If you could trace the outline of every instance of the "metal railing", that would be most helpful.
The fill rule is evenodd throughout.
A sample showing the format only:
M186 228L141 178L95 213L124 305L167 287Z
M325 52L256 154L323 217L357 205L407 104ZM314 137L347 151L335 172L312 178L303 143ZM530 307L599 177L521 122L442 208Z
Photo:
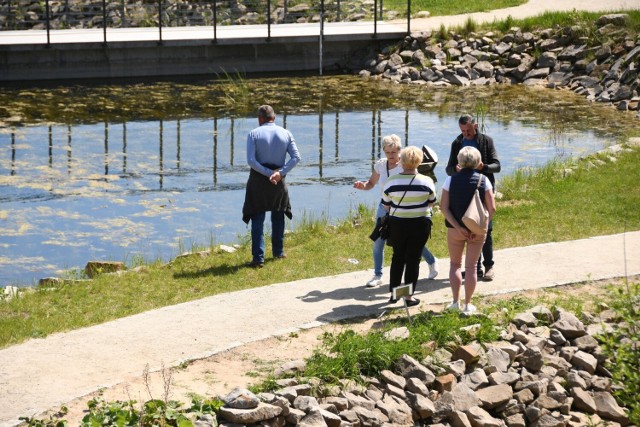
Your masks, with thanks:
M158 28L158 42L163 42L162 29L172 27L210 26L212 30L212 41L218 41L217 28L221 26L267 24L267 39L271 39L271 25L294 23L354 22L365 20L374 22L373 38L378 34L378 22L397 17L399 13L385 10L382 0L375 0L372 6L357 0L334 0L325 4L325 0L316 0L309 3L300 3L295 0L285 0L282 6L273 6L271 0L246 0L242 3L232 0L225 1L207 0L120 0L108 2L104 0L46 0L42 1L0 0L0 31L31 30L46 30L48 46L51 42L50 34L52 30L77 29L103 29L103 42L107 44L107 33L109 29L124 28ZM411 2L407 0L407 34L410 30Z

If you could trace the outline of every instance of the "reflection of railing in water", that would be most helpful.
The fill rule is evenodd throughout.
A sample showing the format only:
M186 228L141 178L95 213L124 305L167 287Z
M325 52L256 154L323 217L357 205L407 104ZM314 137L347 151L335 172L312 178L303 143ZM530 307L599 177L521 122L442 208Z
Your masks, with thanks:
M16 161L16 157L15 136L15 132L11 132L11 170L10 174L11 176L15 176L16 172L15 171Z
M108 122L104 121L104 146L105 168L105 176L109 176L109 160L108 156L109 152L108 145Z
M113 173L126 177L135 175L137 170L130 170L130 157L134 157L139 153L130 153L128 144L129 134L129 123L121 122L121 132L117 131L117 123L104 121L94 124L102 127L102 153L96 153L100 156L103 169L102 174L106 177ZM185 163L183 144L183 122L180 118L175 120L175 165L167 169L167 135L170 131L163 118L157 121L158 155L157 170L147 173L158 177L158 189L163 191L166 177L172 175L172 167L179 176ZM209 150L212 156L211 177L213 188L219 185L221 136L219 118L215 115L211 120L212 137ZM382 126L383 122L381 110L372 110L371 121L370 161L372 165L382 154ZM75 162L85 162L89 164L89 160L82 155L74 154L74 138L79 138L73 126L69 124L65 126L66 175L72 176ZM321 108L318 114L317 151L318 149L317 175L320 179L324 178L325 148L325 112ZM228 123L228 132L224 138L229 142L228 157L229 166L235 166L236 118L232 117L222 119ZM348 133L340 134L341 119L341 113L336 111L330 113L334 120L333 136L335 141L332 161L339 162L341 153L340 147L341 135L349 139ZM50 169L55 169L56 137L56 127L48 124L46 128L48 153L46 161ZM17 131L15 128L10 132L11 160L10 176L20 175L17 159L20 149L16 144ZM409 110L404 110L404 132L405 146L409 140ZM122 141L120 153L113 151L115 139L119 135ZM283 127L287 128L288 115L284 113L279 118ZM192 158L202 158L202 153L191 153L187 157L187 162ZM121 164L120 171L114 170L114 162L117 158ZM303 153L305 158L310 158L311 152ZM254 128L245 123L245 128ZM83 146L88 141L82 141Z
M213 180L214 186L217 185L217 154L218 136L217 115L213 120L214 127L213 130L213 160L214 158L213 167ZM233 118L231 118L231 122L234 122Z
M126 175L127 171L127 135L126 122L123 122L123 174Z
M159 187L162 191L163 187L164 172L163 153L163 148L164 128L163 124L164 124L162 119L160 119L159 124L159 173L158 171L159 179Z

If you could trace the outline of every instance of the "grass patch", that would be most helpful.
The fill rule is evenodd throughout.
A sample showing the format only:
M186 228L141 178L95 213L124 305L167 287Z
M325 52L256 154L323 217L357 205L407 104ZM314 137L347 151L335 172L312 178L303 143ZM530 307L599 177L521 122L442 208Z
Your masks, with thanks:
M477 12L486 12L491 10L500 9L517 6L526 3L526 0L491 0L487 1L467 0L454 1L446 0L412 0L411 5L411 10L412 14L422 11L429 11L431 16L438 16L453 15ZM406 0L384 0L384 7L389 10L395 10L406 16L407 4Z
M586 37L589 42L593 44L601 41L600 37L606 35L606 31L602 33L598 32L596 24L597 19L604 13L600 12L595 12L577 11L575 10L571 12L558 12L548 11L536 16L520 19L516 19L509 17L504 20L482 25L481 28L489 30L497 30L503 32L507 32L513 27L517 27L524 31L531 31L549 28L571 28L576 31L575 37ZM623 12L629 15L624 27L631 32L636 33L640 30L640 10L628 10ZM622 27L615 27L615 31L620 30Z
M409 326L403 317L389 321L382 330L361 335L350 330L337 334L325 334L322 344L313 354L307 362L306 376L319 378L326 383L337 384L340 379L347 379L362 382L363 377L377 377L382 370L393 370L393 366L404 354L420 360L430 354L429 347L423 344L431 342L437 347L445 347L455 343L464 345L476 340L487 342L497 339L498 335L494 322L487 317L463 317L453 311L440 314L432 313L421 313L414 316L409 339L391 340L385 334L390 330L397 327ZM480 325L473 328L466 328L472 325Z
M564 236L570 236L574 239L598 235L617 233L636 229L640 223L640 213L634 206L640 199L640 188L633 184L634 163L640 160L640 153L637 149L617 158L604 154L563 162L553 162L538 169L523 169L503 179L498 189L506 196L499 203L499 213L496 218L499 247L525 246L538 242L566 240ZM507 230L516 230L518 224L536 224L527 228L527 233L503 232ZM612 180L601 180L610 170L617 177ZM626 189L618 193L617 188Z

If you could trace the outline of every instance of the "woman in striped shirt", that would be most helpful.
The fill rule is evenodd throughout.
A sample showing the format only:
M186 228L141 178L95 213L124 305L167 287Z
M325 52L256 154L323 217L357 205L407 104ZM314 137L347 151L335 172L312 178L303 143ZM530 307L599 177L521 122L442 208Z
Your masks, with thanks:
M393 289L401 285L402 277L404 273L404 283L412 286L411 296L405 297L406 303L409 307L418 305L420 301L413 296L419 275L419 267L422 249L430 236L431 220L428 216L428 210L436 201L435 185L431 178L417 172L418 165L422 162L423 156L422 150L414 146L403 148L400 154L400 162L403 169L401 173L389 177L384 187L382 197L382 203L390 214L390 236L387 242L393 248L393 252L390 272L390 289L392 293L389 303L395 303L393 296Z

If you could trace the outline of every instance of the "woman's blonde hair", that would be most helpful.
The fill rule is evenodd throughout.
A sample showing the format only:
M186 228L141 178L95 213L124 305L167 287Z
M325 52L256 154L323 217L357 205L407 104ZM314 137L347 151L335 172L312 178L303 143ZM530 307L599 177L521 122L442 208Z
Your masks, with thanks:
M401 150L400 156L400 160L402 165L404 169L415 169L418 165L422 163L423 158L423 154L421 149L415 146L409 146Z
M391 134L386 136L383 138L383 144L382 146L383 152L385 148L390 147L397 149L399 151L401 150L402 146L400 137L395 134Z
M470 146L462 147L457 156L458 164L461 168L467 168L476 169L481 161L481 155L478 149Z

